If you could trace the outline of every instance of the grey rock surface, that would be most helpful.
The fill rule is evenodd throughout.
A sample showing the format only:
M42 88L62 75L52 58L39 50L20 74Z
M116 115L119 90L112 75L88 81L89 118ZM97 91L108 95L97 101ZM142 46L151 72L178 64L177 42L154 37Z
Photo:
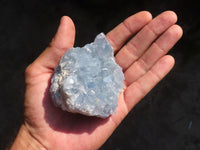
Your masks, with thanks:
M66 111L83 114L89 116L95 116L105 118L109 116L114 113L116 108L118 104L118 98L124 86L123 82L124 76L121 68L115 61L113 50L110 44L103 33L99 33L92 44L87 44L83 47L70 48L64 55L55 69L54 73L51 80L51 86L50 90L54 104L59 107Z

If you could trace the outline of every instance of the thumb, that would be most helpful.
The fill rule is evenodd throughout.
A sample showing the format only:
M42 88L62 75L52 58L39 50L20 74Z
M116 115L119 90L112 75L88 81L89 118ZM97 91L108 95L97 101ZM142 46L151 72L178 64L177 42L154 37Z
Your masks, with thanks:
M58 49L66 51L68 49L74 45L75 33L75 29L73 21L68 17L67 16L63 16L60 21L60 25L59 26L56 34L52 40L50 44L50 47L54 47Z
M65 52L71 47L73 47L75 38L75 29L73 21L68 17L67 16L63 16L60 21L60 24L58 28L57 32L51 42L49 46L42 53L32 64L30 68L32 69L30 70L37 70L33 73L36 74L35 72L41 73L49 71L53 71L56 66Z

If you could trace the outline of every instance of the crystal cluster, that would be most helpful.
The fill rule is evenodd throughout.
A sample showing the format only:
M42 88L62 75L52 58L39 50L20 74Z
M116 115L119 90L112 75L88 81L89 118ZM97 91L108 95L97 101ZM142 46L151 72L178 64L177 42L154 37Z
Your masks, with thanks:
M118 103L118 97L124 86L123 82L124 76L122 70L118 64L116 64L112 48L110 44L103 33L100 33L95 39L94 43L87 44L83 47L70 48L64 55L55 69L54 73L51 80L51 86L50 90L54 104L62 109L70 112L83 114L89 116L95 116L105 118L114 113Z

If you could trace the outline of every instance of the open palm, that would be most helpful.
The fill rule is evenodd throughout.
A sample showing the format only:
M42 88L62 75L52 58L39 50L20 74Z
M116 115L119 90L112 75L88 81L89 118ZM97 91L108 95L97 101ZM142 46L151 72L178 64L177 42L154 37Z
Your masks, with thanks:
M73 46L75 37L75 28L71 18L64 16L61 20L60 25L56 34L49 46L26 70L26 81L25 104L25 118L24 125L32 136L47 149L59 150L64 149L98 149L108 138L131 109L170 71L174 64L174 60L173 57L166 54L182 36L182 30L179 26L174 24L177 20L176 14L170 11L167 11L161 14L152 20L151 14L145 11L136 14L128 18L116 27L106 35L114 49L116 61L123 69L125 77L125 82L126 86L122 92L118 100L118 105L116 114L112 115L106 119L102 119L94 117L87 117L82 115L65 112L60 109L55 107L52 102L49 91L51 77L55 67L66 50Z

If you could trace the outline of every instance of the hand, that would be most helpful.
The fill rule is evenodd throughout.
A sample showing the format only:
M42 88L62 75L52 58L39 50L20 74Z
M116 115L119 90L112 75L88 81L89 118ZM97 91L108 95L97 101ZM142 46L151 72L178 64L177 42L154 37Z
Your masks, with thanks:
M102 119L94 117L88 117L77 114L74 114L62 111L60 108L56 108L53 104L49 93L50 81L53 72L60 59L67 49L73 46L75 37L75 28L71 18L64 16L61 20L60 25L56 34L49 46L26 70L26 75L25 110L25 120L11 149L16 149L20 147L20 145L25 147L29 146L29 149L51 149L55 150L68 149L98 149L109 137L131 109L172 69L174 62L173 57L166 54L182 36L182 28L175 24L177 20L175 12L167 11L161 14L152 20L152 15L148 12L144 11L136 14L128 18L116 27L106 35L113 48L116 55L116 61L123 69L125 77L125 82L126 86L119 97L117 110L115 114L106 119ZM130 38L132 39L126 43ZM20 140L24 138L25 140Z

